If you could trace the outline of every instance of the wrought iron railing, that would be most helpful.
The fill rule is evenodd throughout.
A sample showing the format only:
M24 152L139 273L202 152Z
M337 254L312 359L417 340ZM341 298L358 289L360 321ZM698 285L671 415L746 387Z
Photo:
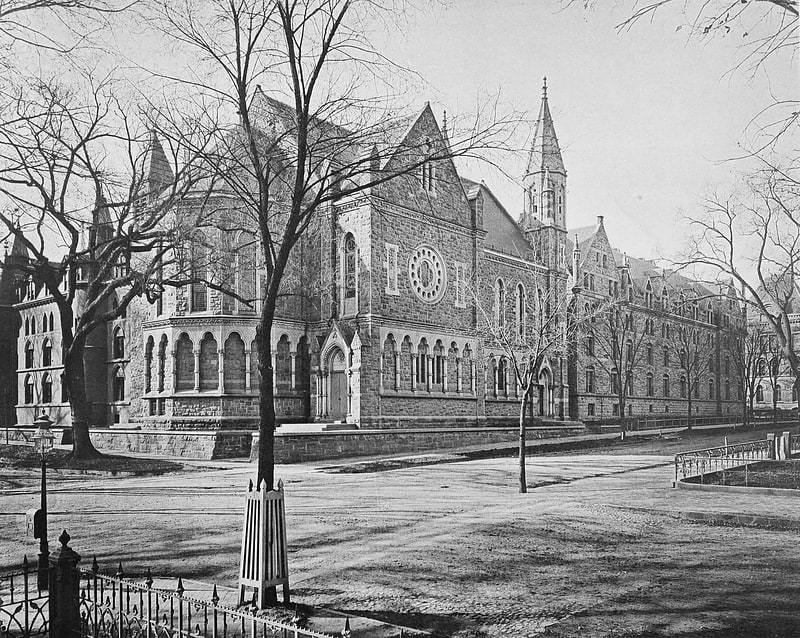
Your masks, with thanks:
M756 461L772 459L774 441L766 439L687 452L675 455L675 482L688 478L695 477L732 468L744 466ZM791 437L793 444L798 445L794 440L800 437Z
M154 588L152 578L148 577L142 584L123 578L121 574L110 576L99 574L95 564L91 570L80 570L81 580L79 603L82 636L94 638L258 638L262 637L289 638L331 638L332 634L323 633L300 627L300 618L284 622L261 616L249 608L233 608L220 605L215 585L208 601L184 596L185 589L180 578L174 591Z
M0 574L0 638L29 638L33 636L45 636L49 634L48 591L38 591L37 582L37 568L28 564L27 557L24 557L22 571Z

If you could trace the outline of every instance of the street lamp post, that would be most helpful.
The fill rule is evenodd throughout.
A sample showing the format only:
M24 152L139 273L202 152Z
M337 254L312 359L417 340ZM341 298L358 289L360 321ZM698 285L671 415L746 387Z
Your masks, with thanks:
M53 449L55 436L50 428L52 421L44 411L33 423L38 427L33 436L34 446L41 456L41 502L40 507L34 518L34 536L40 540L38 559L37 585L40 592L48 589L48 567L49 551L47 535L47 504L46 481L46 456Z

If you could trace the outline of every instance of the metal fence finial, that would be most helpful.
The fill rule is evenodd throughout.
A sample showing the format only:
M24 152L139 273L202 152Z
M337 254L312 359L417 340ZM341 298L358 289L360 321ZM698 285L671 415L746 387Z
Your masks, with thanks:
M341 634L342 638L351 638L352 634L350 627L349 618L350 617L346 617L345 624L344 628Z
M265 479L262 479L259 484L259 489L258 491L262 492L262 493L267 491L267 484Z
M118 578L122 579L124 576L124 572L123 567L121 561L120 560L117 571L115 575Z
M99 565L96 559L96 556L93 556L93 559L91 569L96 575L99 571Z
M220 599L218 595L217 588L216 584L214 584L211 599L212 603L216 606L218 603Z
M23 567L24 571L27 571L28 569L28 561L26 553L23 557Z
M180 577L179 577L176 590L179 596L183 596L183 594L185 590L184 586L182 582L182 578Z
M253 490L253 482L251 478L249 481L248 490L248 492L252 492Z
M277 489L282 492L284 488L284 484L282 480L283 479L279 479L277 483Z

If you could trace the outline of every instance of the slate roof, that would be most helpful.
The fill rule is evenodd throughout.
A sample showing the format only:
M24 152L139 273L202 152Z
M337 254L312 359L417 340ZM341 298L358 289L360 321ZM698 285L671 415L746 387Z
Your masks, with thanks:
M557 137L549 107L547 96L546 78L545 77L540 109L536 124L527 166L527 173L531 174L547 170L564 174L566 173Z

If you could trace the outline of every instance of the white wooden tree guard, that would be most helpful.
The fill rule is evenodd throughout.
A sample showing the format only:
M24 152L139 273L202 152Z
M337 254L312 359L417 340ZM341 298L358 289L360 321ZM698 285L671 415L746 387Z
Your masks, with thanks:
M251 480L246 498L246 503L241 554L239 586L241 604L251 600L261 609L266 605L266 589L282 585L284 605L290 602L288 571L288 563L283 482L279 479L276 490L266 490L266 484L263 480L259 489L253 490L253 484ZM247 596L248 589L255 590L255 595Z

